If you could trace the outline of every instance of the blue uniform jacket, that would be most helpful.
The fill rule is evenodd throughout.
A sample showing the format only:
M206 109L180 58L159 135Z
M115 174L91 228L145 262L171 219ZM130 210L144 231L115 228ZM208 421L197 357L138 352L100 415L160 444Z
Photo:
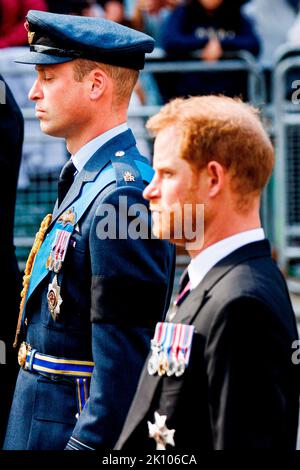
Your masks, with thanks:
M117 216L119 196L127 197L127 204L145 204L141 185L125 181L116 156L124 153L127 161L138 160L147 161L139 155L133 134L129 130L112 139L96 152L76 178L59 209L55 208L53 216L54 220L78 198L85 182L92 181L111 160L115 160L116 180L101 191L75 227L62 269L58 276L62 300L60 319L55 322L48 310L47 289L55 274L49 273L38 285L28 300L26 308L26 319L23 328L23 338L41 353L62 358L93 361L95 365L90 384L90 395L82 412L77 419L76 385L73 380L51 380L46 377L20 369L5 442L5 449L70 449L87 449L112 448L118 437L134 394L142 366L148 351L155 324L163 315L168 305L172 286L174 251L169 243L155 239L101 239L98 232L99 224L103 218L102 204L109 204L115 207ZM150 231L150 220L147 216L147 222Z

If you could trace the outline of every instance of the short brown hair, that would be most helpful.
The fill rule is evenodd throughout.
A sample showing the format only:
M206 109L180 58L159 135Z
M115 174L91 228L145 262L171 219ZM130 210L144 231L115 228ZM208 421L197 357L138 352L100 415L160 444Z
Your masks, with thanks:
M212 160L218 161L225 169L231 172L231 188L243 199L245 204L254 193L259 194L266 184L271 174L274 163L274 151L270 140L260 120L258 110L240 100L222 96L210 96L193 97L186 99L178 98L165 105L158 114L150 118L147 123L147 129L154 135L169 126L177 126L180 137L180 156L187 161L196 169L201 170Z
M114 90L114 96L115 100L120 101L125 100L129 100L138 79L139 73L137 70L130 69L111 65L93 61L85 59L78 59L73 62L74 66L74 79L77 81L82 81L85 76L93 70L99 68L105 72L114 82L115 85Z

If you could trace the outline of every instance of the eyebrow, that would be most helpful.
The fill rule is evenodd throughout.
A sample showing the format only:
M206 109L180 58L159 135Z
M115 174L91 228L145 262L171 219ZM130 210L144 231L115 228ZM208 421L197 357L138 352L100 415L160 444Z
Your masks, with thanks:
M174 167L173 165L165 164L161 163L163 164L153 167L155 170L156 171L174 171Z

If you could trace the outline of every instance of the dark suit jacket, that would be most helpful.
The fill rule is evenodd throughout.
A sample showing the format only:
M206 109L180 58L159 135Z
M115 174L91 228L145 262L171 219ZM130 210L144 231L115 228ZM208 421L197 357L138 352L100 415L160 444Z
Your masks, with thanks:
M1 176L0 195L0 281L2 296L0 307L0 340L5 342L6 348L6 364L0 366L1 373L0 412L0 445L2 440L12 396L16 374L16 358L12 348L18 311L20 287L20 278L13 243L13 232L17 182L22 152L23 134L23 116L8 87L6 85L6 104L0 104L0 172Z
M174 430L175 449L235 449L242 448L295 449L299 404L299 365L292 364L292 342L298 338L295 319L285 281L271 257L268 241L262 241L249 244L233 252L212 268L201 283L195 288L181 305L174 319L176 323L194 324L196 330L193 341L190 362L182 377L149 376L146 366L143 371L137 392L116 447L123 450L155 450L155 441L148 437L147 419L154 423L153 412L158 411L160 415L167 415L167 427Z

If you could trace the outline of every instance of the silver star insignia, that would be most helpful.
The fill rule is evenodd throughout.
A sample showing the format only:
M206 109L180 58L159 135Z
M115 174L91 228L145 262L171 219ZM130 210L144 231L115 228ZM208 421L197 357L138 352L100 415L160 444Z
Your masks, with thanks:
M47 297L49 310L54 321L56 321L58 318L60 311L60 305L61 305L63 301L60 295L60 287L58 284L57 280L57 276L55 275L53 279L52 283L49 284Z
M154 414L155 420L154 424L149 421L148 420L149 437L154 439L156 442L156 450L166 450L166 445L168 444L175 447L174 437L175 429L169 430L166 425L167 416L165 415L160 416L158 412L155 412Z

